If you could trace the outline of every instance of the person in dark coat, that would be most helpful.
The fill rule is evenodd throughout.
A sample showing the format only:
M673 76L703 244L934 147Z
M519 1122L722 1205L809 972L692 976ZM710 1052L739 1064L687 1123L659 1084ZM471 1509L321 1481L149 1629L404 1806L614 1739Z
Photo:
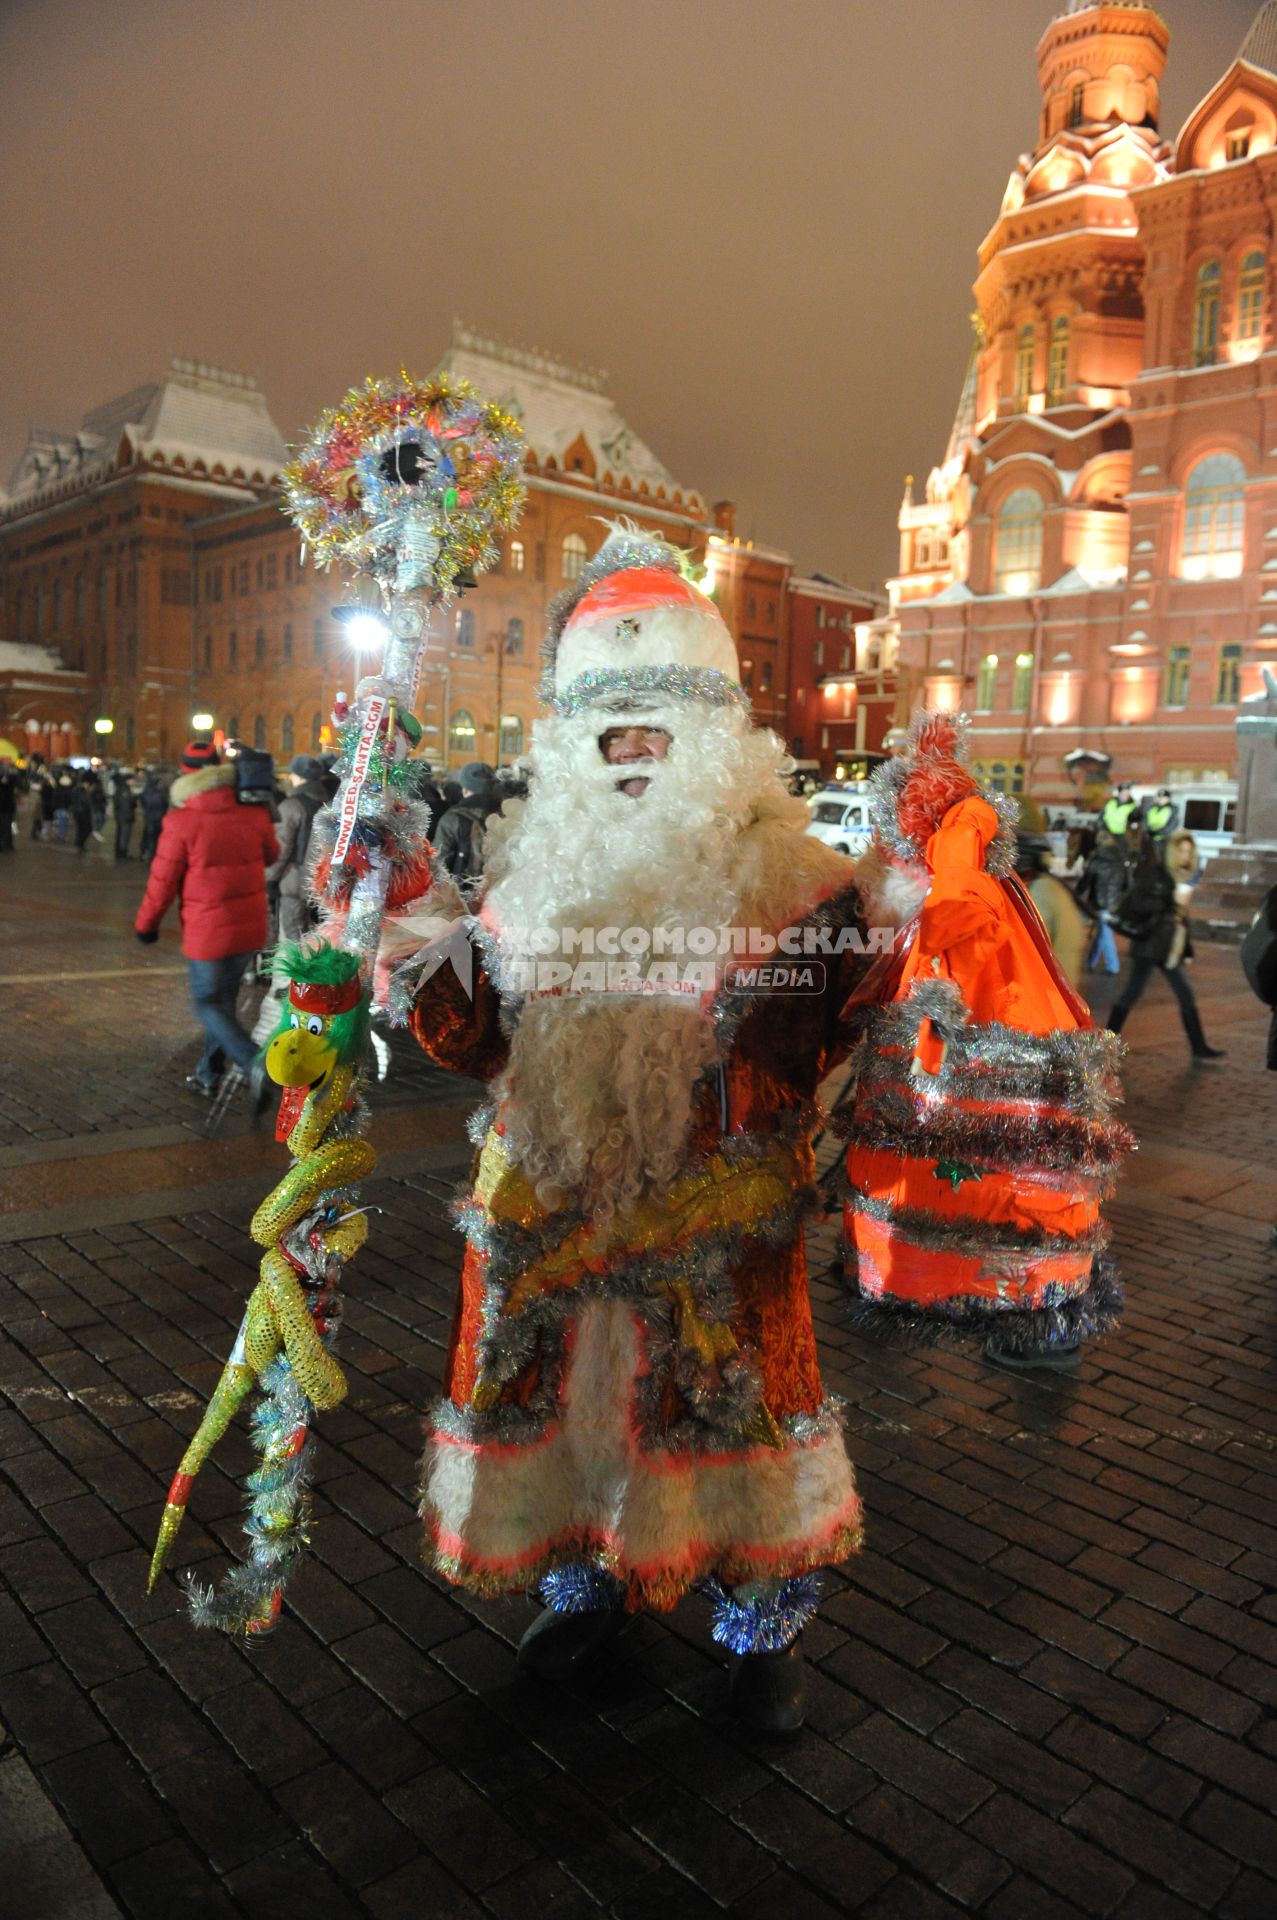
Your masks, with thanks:
M1175 881L1163 863L1160 847L1149 833L1139 833L1137 861L1129 888L1120 906L1119 928L1130 938L1130 971L1106 1024L1111 1032L1120 1033L1132 1008L1138 1003L1155 971L1161 971L1176 999L1195 1062L1214 1063L1226 1058L1225 1051L1207 1045L1195 996L1184 969L1193 952L1186 916L1177 902Z
M266 872L267 886L278 891L278 938L283 941L300 941L314 923L309 901L307 860L313 820L326 803L323 766L317 758L307 755L295 755L284 777L287 795L280 804L278 828L279 855Z
M0 759L0 853L9 853L13 851L20 777L12 761Z
M73 783L70 789L69 800L70 813L74 825L76 851L81 855L85 854L88 841L94 831L94 800L92 775L85 774L81 779Z
M238 805L233 764L223 764L212 741L194 740L182 755L183 774L173 783L170 812L166 815L135 926L136 935L145 945L156 941L163 916L175 899L180 903L182 938L192 999L205 1035L204 1053L186 1085L206 1097L213 1096L228 1057L248 1076L254 1105L260 1110L264 1085L254 1042L235 1017L239 987L256 950L265 942L267 925L265 868L279 853L273 824L265 807Z
M471 762L460 773L461 799L444 813L433 838L436 853L445 870L458 880L477 880L482 874L484 829L487 819L501 809L502 797L494 769L486 763Z
M162 824L169 805L168 789L157 772L153 768L146 773L140 800L142 819L142 831L138 857L149 863L153 857L158 843Z
M115 859L129 859L129 846L135 814L137 809L137 798L126 773L122 769L116 776L113 791L113 807L115 822Z
M1102 834L1087 861L1076 889L1076 897L1081 905L1095 916L1096 928L1087 957L1087 968L1116 974L1120 972L1120 962L1112 928L1117 909L1127 891L1131 875L1131 862L1127 844L1108 834Z
M55 819L57 800L57 786L48 768L44 767L39 771L34 788L34 803L32 811L31 837L35 839L42 838Z

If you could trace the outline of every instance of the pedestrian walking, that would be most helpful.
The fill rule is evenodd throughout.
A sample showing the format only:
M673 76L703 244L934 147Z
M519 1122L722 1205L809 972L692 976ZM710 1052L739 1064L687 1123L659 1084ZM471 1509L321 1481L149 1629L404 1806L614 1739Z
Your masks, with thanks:
M20 775L14 763L8 759L0 760L0 853L12 853L14 846L18 798L21 787Z
M86 854L88 841L94 833L94 800L92 776L86 773L77 781L71 784L69 799L70 814L74 826L76 851L81 855Z
M55 833L59 842L65 842L69 836L72 818L72 808L74 781L70 772L65 769L57 778L55 808Z
M95 771L90 770L83 778L90 795L92 819L92 836L101 843L104 839L104 833L107 811L107 800L106 789L101 776Z
M1193 954L1185 905L1176 899L1176 884L1150 834L1140 831L1137 860L1131 883L1117 917L1118 928L1131 940L1129 973L1107 1023L1109 1030L1119 1034L1156 971L1161 971L1176 999L1194 1062L1214 1063L1226 1058L1225 1050L1213 1048L1206 1041L1195 996L1184 969Z
M1122 970L1112 927L1116 913L1127 892L1131 877L1131 864L1126 842L1103 830L1097 837L1097 843L1086 863L1075 895L1081 905L1095 914L1095 930L1086 960L1087 970L1117 974Z
M116 860L130 858L129 845L137 804L137 797L126 772L122 769L117 775L114 783L112 803L115 821L115 856Z
M50 832L55 818L57 794L56 783L47 767L41 767L34 781L31 832L32 839L40 839Z
M278 940L297 942L316 922L310 902L308 884L308 854L314 818L326 803L323 780L324 769L316 757L301 754L294 757L284 775L286 795L280 806L277 835L279 847L278 857L266 871L267 888L276 890L278 901Z
M139 858L148 863L153 858L159 838L162 824L169 805L168 788L155 769L148 769L145 776L140 801L142 824Z
M234 765L223 763L212 741L192 740L182 756L182 775L175 781L134 930L143 943L155 942L166 910L178 899L191 996L206 1039L202 1055L187 1084L195 1093L212 1098L228 1059L248 1075L254 1107L260 1111L265 1084L254 1043L236 1017L236 1001L244 974L267 933L265 868L279 856L274 827L265 808L238 804Z

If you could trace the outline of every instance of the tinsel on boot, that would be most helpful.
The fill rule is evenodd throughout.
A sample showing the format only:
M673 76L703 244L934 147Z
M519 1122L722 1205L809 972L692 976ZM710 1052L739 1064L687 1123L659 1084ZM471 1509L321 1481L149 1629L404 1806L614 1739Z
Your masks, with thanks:
M927 1339L956 1334L990 1336L1003 1351L1032 1353L1072 1346L1116 1325L1122 1301L1099 1208L1134 1138L1117 1117L1119 1042L1095 1026L1056 964L1040 917L1006 864L1007 808L983 799L965 763L961 724L946 716L922 716L914 727L909 752L879 775L875 824L881 856L917 877L920 908L897 932L894 999L860 1013L859 1071L832 1122L849 1144L840 1174L854 1321L875 1333Z

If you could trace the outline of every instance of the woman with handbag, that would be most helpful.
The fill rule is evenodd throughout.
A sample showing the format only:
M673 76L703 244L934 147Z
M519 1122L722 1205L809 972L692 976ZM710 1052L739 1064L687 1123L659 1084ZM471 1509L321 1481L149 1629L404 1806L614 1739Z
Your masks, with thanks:
M1187 917L1177 898L1176 880L1164 864L1160 848L1145 831L1139 837L1137 862L1131 882L1117 913L1117 927L1131 941L1131 962L1128 976L1107 1023L1111 1032L1120 1033L1131 1010L1138 1003L1155 971L1160 970L1176 998L1193 1059L1210 1065L1226 1058L1225 1050L1212 1048L1206 1041L1195 996L1185 973L1185 962L1193 956Z

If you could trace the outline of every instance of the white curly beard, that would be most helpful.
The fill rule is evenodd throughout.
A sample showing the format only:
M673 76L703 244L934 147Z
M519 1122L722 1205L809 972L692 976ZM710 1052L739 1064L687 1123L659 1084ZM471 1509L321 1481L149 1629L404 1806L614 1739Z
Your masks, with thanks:
M546 955L545 930L725 928L740 923L740 844L763 796L782 797L783 750L773 734L750 731L741 717L684 704L642 715L642 724L671 733L667 757L638 766L606 764L597 744L607 726L635 724L634 715L586 714L537 723L530 796L510 834L494 849L483 913L507 967ZM546 1207L578 1206L601 1221L632 1205L648 1187L667 1188L682 1170L698 1081L718 1058L716 1030L697 997L567 994L525 1000L513 1038L509 1063L496 1088L509 1154L533 1182ZM651 780L640 797L622 794L619 783L637 775Z

